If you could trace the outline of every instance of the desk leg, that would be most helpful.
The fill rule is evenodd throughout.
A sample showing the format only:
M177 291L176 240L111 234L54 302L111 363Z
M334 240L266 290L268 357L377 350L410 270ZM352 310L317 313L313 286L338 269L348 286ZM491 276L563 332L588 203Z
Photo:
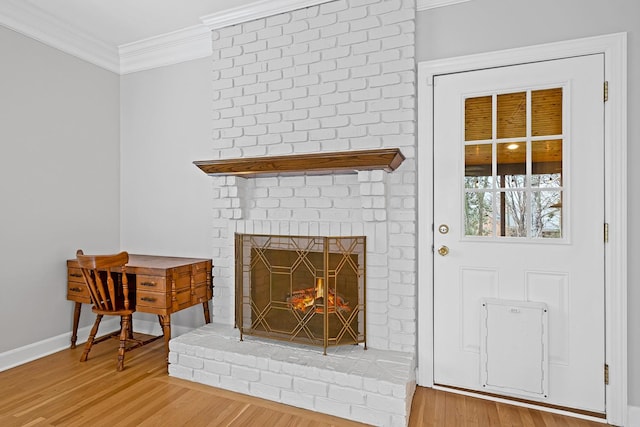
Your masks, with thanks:
M211 323L210 316L209 301L206 301L202 303L203 307L205 322L206 324Z
M171 338L171 332L170 316L169 314L165 315L158 315L160 322L163 331L165 347L165 353L167 362L168 364L169 346L169 342Z
M73 327L71 339L71 347L69 348L73 349L76 348L77 334L77 333L81 311L82 303L78 302L75 302L73 322Z

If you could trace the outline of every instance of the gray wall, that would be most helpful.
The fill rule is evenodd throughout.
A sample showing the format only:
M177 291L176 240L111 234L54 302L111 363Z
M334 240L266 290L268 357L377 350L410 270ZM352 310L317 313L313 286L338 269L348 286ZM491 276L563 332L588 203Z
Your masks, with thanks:
M461 4L419 12L417 16L416 33L416 56L418 61L430 60L578 38L620 32L628 32L628 151L629 189L628 202L629 228L628 232L629 250L628 293L629 359L629 405L640 406L640 312L637 308L640 303L640 289L636 284L640 278L640 263L634 262L640 255L640 227L634 218L640 210L640 193L635 190L633 183L640 181L640 168L635 166L635 160L640 158L640 148L637 143L640 133L640 121L634 119L640 112L640 86L634 76L640 75L640 2L633 0L604 1L600 0L540 0L536 1L516 0L473 0Z
M69 332L71 328L72 304L66 300L66 259L74 257L76 249L82 248L86 251L110 251L119 249L119 77L115 74L68 55L0 26L0 218L0 353ZM81 327L91 322L92 316L83 316Z
M212 179L191 163L195 160L213 159L211 139L213 101L211 59L206 58L121 76L121 134L122 156L121 163L123 184L121 194L122 208L121 247L133 253L212 258ZM198 306L172 315L172 331L174 336L184 328L203 325L202 307ZM155 317L136 312L136 318L158 323Z

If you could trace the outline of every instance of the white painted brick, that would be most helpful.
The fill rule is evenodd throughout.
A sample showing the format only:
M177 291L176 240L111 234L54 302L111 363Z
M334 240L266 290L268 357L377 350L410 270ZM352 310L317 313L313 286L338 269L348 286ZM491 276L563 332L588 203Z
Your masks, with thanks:
M249 381L242 380L232 377L225 376L221 376L220 381L220 387L229 390L241 393L249 394Z
M329 117L321 119L321 123L323 128L341 127L346 126L349 124L349 118L344 116L332 116L334 117Z
M319 77L316 73L311 75L302 76L294 78L294 83L296 87L300 87L305 86L314 85L319 83Z
M279 388L259 383L250 383L249 388L249 393L254 396L269 400L276 401L280 401L280 394L281 390Z
M352 51L354 55L360 55L375 52L381 51L381 44L380 40L370 40L352 45Z
M326 27L336 23L337 21L337 14L333 13L328 14L321 14L315 17L311 18L307 20L310 28L317 28Z
M329 388L328 397L337 401L350 404L363 405L365 404L365 395L362 390L360 390L334 385L330 385Z
M391 61L396 61L401 59L401 55L400 50L396 49L390 50L384 50L376 52L370 53L368 55L368 62L373 64L374 63L381 63ZM400 82L400 76L396 76L398 83Z
M351 123L354 125L370 124L375 123L379 123L381 118L380 113L364 113L360 114L355 114L351 116Z
M269 49L281 47L291 45L293 41L293 37L290 35L284 35L282 36L273 38L269 38L267 41L267 45Z
M206 360L204 363L204 370L208 372L220 375L230 375L231 369L231 365L228 363L215 360ZM224 357L223 355L220 356Z
M240 45L256 41L257 39L257 34L254 32L246 32L234 36L233 39L233 43L236 45Z
M310 52L301 55L297 55L294 59L294 63L297 65L302 65L315 63L320 61L321 59L321 53L319 52Z
M257 53L257 60L261 62L267 62L267 69L272 69L270 64L272 60L276 60L282 58L282 50L278 48L268 49Z
M253 382L258 381L260 377L260 371L255 368L249 368L241 366L232 365L231 370L231 376L237 379Z
M270 100L281 99L282 97L281 91L287 89L293 88L293 79L289 78L281 78L283 79L269 82L269 89L273 95L271 96Z
M317 40L310 41L308 45L309 47L309 52L317 52L319 51L321 55L326 51L330 49L335 49L338 45L338 39L335 37L323 37Z
M288 34L297 33L308 29L309 27L308 23L306 21L302 20L297 20L284 25L283 24L282 30L283 34Z
M338 69L340 70L336 70L327 72L323 72L320 76L323 82L330 82L334 81L345 80L349 78L349 70L343 69Z
M315 381L309 380L302 378L293 378L293 387L294 391L303 393L315 396L319 396L326 397L328 389L328 384L320 381Z
M268 62L268 68L271 70L280 70L293 66L293 59L290 57L278 57L275 59L273 59Z
M349 5L347 0L339 0L325 3L324 3L319 6L319 14L328 14L338 12L343 10L348 9Z
M286 404L305 409L314 410L314 396L302 393L283 390L281 392L281 402Z
M264 40L276 37L282 35L283 31L282 27L278 26L274 26L266 28L257 31L257 39L262 40Z
M400 99L396 98L377 100L369 102L369 111L375 112L378 111L383 111L396 110L400 108Z
M243 52L246 53L251 53L256 52L263 51L268 48L267 47L267 42L264 40L257 40L257 41L243 45Z
M290 375L276 373L272 372L264 371L261 374L261 382L268 385L282 389L291 389L293 384L293 377ZM272 366L270 364L270 369Z
M306 44L294 44L290 46L286 46L281 49L282 56L285 57L289 57L307 53L309 50L308 44L304 43Z
M337 68L341 69L344 68L350 68L362 66L366 65L367 61L367 55L361 55L357 56L353 55L347 56L349 57L341 58L337 59Z
M367 32L365 31L353 32L353 31L343 35L338 36L338 45L344 46L356 44L366 42L368 39Z
M372 425L381 426L388 426L392 425L391 415L383 411L384 408L378 408L381 410L378 410L363 406L352 406L351 411L351 415L354 420L364 423Z
M320 397L316 397L315 400L314 410L324 413L331 414L335 416L346 418L350 416L350 405L342 402L331 399Z
M366 66L355 67L351 69L351 73L352 77L356 78L361 77L367 77L372 76L379 75L381 71L381 65L379 64L364 65ZM370 99L379 99L381 94L376 94L374 98L367 98Z
M246 105L244 110L246 114L256 114L265 113L267 110L267 105L264 105L281 99L280 92L271 90L264 93L257 94L256 98L256 102L261 104ZM276 82L270 82L269 86L273 85Z
M414 94L414 85L412 84L403 83L400 84L389 86L382 88L382 93L383 97L388 98L395 97L410 96ZM386 64L383 64L383 68Z
M320 120L316 119L306 119L308 120L299 121L295 122L294 127L296 131L306 131L320 128ZM297 108L297 103L296 106Z
M302 43L306 43L313 40L318 40L320 37L320 29L309 29L311 30L304 31L297 33L293 34L293 41L295 44Z
M385 1L369 6L369 12L373 15L380 15L389 13L401 9L402 5L402 0L385 0Z
M169 375L174 377L188 380L192 380L193 376L193 369L178 365L170 364L168 367L168 371Z
M285 143L291 143L307 141L308 139L308 134L305 132L290 132L292 133L287 133L282 135L283 141Z
M320 95L320 96L336 92L337 88L337 84L333 82L328 82L330 83L323 83L315 86L309 87L309 94L312 95Z
M243 66L255 63L257 60L257 55L253 53L248 54L246 53L241 56L233 58L233 66L241 69Z
M263 145L267 145L278 144L282 142L282 135L281 135L277 133L268 133L265 135L259 135L258 138L258 144Z
M204 384L214 387L219 387L220 383L220 376L209 372L199 370L194 372L193 381Z
M318 96L309 96L309 97L301 99L297 99L294 101L294 105L296 109L304 109L318 107L320 106L320 97Z
M415 19L415 9L402 9L402 10L385 14L380 17L383 25L389 25L403 22L407 21L411 21Z

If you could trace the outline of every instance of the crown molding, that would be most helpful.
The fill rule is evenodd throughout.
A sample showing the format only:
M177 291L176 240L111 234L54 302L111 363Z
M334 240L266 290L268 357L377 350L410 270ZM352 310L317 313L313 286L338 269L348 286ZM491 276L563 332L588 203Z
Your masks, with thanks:
M259 0L252 3L201 17L202 23L212 30L242 23L294 10L329 2L334 0Z
M120 73L125 74L178 63L210 56L212 52L212 42L210 28L200 24L176 31L126 44L118 46L120 58Z
M10 29L74 56L111 71L119 73L119 57L116 49L73 26L60 20L27 2L15 0L1 0L0 5L0 24Z
M416 8L417 6L417 11L421 11L455 4L470 1L468 0L417 0Z

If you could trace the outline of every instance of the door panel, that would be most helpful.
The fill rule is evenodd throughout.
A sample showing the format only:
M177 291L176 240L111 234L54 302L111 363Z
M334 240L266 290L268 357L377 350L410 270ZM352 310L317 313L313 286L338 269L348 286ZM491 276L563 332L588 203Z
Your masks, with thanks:
M604 220L603 117L602 87L604 79L602 54L434 77L434 379L436 383L482 391L480 357L481 301L487 298L545 303L548 308L547 358L549 393L533 400L591 411L604 412L604 257L603 224ZM508 341L515 346L520 336Z

